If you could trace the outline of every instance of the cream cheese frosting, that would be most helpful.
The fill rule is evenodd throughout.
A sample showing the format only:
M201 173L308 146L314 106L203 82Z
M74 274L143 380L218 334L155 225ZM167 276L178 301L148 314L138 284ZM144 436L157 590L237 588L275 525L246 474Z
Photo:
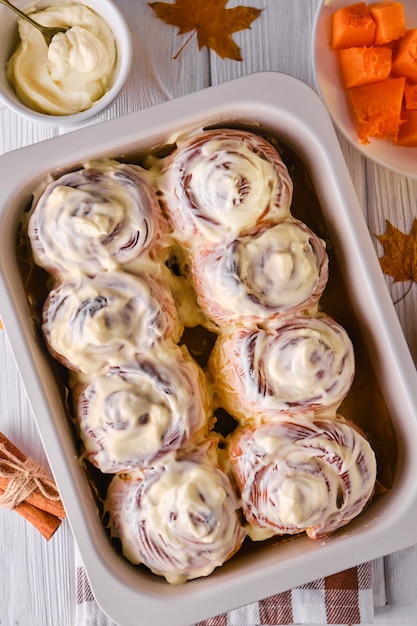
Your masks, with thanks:
M175 304L171 293L167 286L149 276L130 275L126 272L117 271L100 274L91 279L71 280L62 283L55 289L51 291L44 306L42 327L46 341L52 353L71 369L91 374L108 365L116 365L127 361L137 353L147 351L162 339L178 340L182 330L176 315Z
M328 274L328 260L324 242L320 239L303 223L291 218L280 221L276 225L262 227L253 233L243 235L228 245L223 243L196 251L193 256L192 272L201 307L221 326L235 324L239 325L274 324L277 317L313 307L321 295L327 282Z
M162 192L162 201L173 226L176 238L195 248L201 241L215 243L224 240L231 241L242 233L268 220L275 221L289 216L293 187L288 171L277 150L263 138L254 134L231 129L210 130L196 137L178 143L178 148L162 167L162 174L159 182Z
M7 76L21 101L34 110L53 115L70 115L90 108L110 87L117 58L116 44L110 27L94 10L82 4L63 3L51 5L43 9L29 8L30 16L44 26L60 26L69 27L68 32L56 34L48 48L41 33L31 25L22 19L18 20L20 43L7 65Z
M78 393L77 411L80 427L80 433L85 449L83 455L103 472L113 473L138 469L156 462L162 462L180 448L186 446L198 433L205 437L208 429L209 399L203 372L184 348L165 345L137 356L134 361L114 368L104 375L97 376Z
M263 539L274 534L295 534L305 531L313 539L324 538L348 522L361 512L372 495L376 479L376 459L370 444L354 425L341 417L317 418L298 415L268 423L255 429L249 428L237 431L232 437L231 456L240 488L243 508L249 524L248 533L254 540Z
M346 331L329 316L319 313L317 316L301 316L292 318L271 332L261 330L236 329L219 337L209 363L211 373L215 381L220 404L242 420L274 418L278 412L335 411L350 389L355 371L355 361L352 343Z
M76 273L93 276L102 270L114 270L131 262L145 253L151 252L152 247L160 235L160 212L157 197L147 172L139 166L121 163L113 160L89 161L79 170L67 173L50 182L40 194L30 218L28 229L36 262L53 274Z
M164 464L144 471L141 476L115 477L110 485L105 505L110 514L110 524L114 536L120 538L123 554L133 563L144 563L155 573L164 576L170 584L179 584L191 579L208 575L238 550L246 534L240 523L238 510L240 505L228 476L205 456L205 445L201 449L178 459L171 459Z

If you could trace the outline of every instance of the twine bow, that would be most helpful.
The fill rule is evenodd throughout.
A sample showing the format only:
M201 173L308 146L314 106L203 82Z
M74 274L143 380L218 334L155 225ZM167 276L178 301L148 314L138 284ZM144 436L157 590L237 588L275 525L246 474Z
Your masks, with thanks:
M57 491L53 479L49 477L43 468L34 460L27 458L23 461L18 458L6 448L4 444L0 442L0 477L6 478L9 482L3 494L0 494L0 505L4 506L10 509L14 508L26 500L34 491L39 490L47 499L55 501L61 499Z

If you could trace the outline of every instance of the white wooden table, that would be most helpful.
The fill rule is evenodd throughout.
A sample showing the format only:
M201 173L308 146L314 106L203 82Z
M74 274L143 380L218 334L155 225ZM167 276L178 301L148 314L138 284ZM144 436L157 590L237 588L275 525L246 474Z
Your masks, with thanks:
M256 6L265 10L249 29L233 35L244 56L244 62L222 60L205 49L198 53L196 39L192 40L176 60L172 58L184 40L177 36L177 29L158 20L145 0L116 0L129 22L134 44L134 61L131 75L124 91L110 109L91 123L96 123L251 73L266 70L280 71L293 75L313 86L313 76L310 51L312 27L318 0L229 0L228 8L238 5ZM0 513L0 625L5 626L73 626L75 609L74 550L72 535L66 521L48 544L35 529L14 512L3 509ZM386 218L404 232L409 232L417 212L417 182L390 172L370 162L340 137L342 148L372 235L384 233ZM417 546L375 561L375 623L403 625L417 623ZM0 427L25 453L46 465L46 459L5 333L0 332ZM4 108L0 113L0 154L68 131L28 123ZM417 364L417 285L413 285L406 298L397 303L396 308L414 359ZM401 283L392 290L393 300L397 299L408 285ZM6 183L0 171L0 185Z

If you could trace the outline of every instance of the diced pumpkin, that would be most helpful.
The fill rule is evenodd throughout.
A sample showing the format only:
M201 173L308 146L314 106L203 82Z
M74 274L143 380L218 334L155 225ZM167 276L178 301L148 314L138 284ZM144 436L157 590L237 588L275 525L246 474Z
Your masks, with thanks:
M401 124L396 142L396 144L401 146L408 147L417 147L417 110L405 110L404 113L403 121Z
M404 90L405 108L408 110L417 110L417 84L411 84L406 82Z
M346 89L383 80L389 77L391 70L391 64L392 50L387 47L372 47L355 47L339 50L338 54L343 83Z
M405 35L396 43L393 50L392 63L392 76L403 76L411 82L417 82L417 27L406 31Z
M401 2L382 1L368 5L372 17L376 24L375 45L381 45L389 43L403 37L406 31L406 24L403 6Z
M389 78L383 81L351 88L348 92L357 121L357 130L360 142L367 145L370 137L387 138L397 139L401 121L401 112L404 90L405 78Z
M332 16L332 23L331 46L333 50L338 50L351 47L369 46L373 44L376 30L376 25L365 2L359 2L346 7L342 7L335 11Z

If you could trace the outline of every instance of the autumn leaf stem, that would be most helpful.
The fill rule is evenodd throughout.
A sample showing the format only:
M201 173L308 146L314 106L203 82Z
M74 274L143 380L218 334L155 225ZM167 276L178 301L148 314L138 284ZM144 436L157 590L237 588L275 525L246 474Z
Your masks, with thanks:
M186 46L195 35L197 33L197 29L194 29L191 33L187 39L181 46L177 52L173 57L173 60L176 60L179 56Z
M395 305L402 301L407 296L411 289L414 281L412 280L411 279L408 287L406 290L397 300L393 301L394 306Z

